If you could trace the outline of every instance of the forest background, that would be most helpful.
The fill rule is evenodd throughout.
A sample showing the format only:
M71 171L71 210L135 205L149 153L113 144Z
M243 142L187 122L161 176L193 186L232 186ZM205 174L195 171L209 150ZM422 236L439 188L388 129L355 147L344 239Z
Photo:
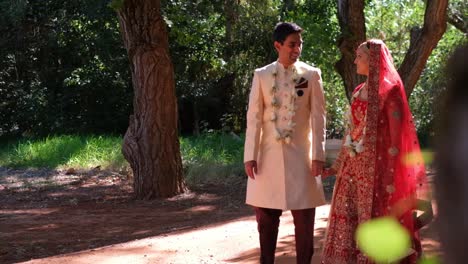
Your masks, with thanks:
M0 2L0 25L2 36L0 43L0 138L38 138L51 135L74 134L123 136L133 109L133 91L128 56L121 38L118 18L109 1L80 0L72 1L4 1ZM245 128L245 114L253 70L276 59L271 33L277 21L294 21L305 29L302 60L321 69L327 100L327 126L329 138L339 138L343 131L343 117L348 101L342 79L334 68L341 55L336 43L341 30L337 18L337 1L329 0L279 1L275 0L237 1L231 6L220 0L163 0L161 5L163 17L167 25L171 57L174 66L178 111L179 136L189 136L212 132L233 132L240 136ZM466 32L448 23L447 30L429 58L420 78L410 96L410 101L420 139L424 147L430 146L435 132L436 108L445 88L444 73L446 59L457 46L466 41ZM366 0L365 15L368 38L384 38L391 51L397 66L401 63L410 44L410 30L422 24L425 7L424 1L404 0ZM466 15L466 2L450 0L448 14Z
M326 98L328 139L339 138L343 135L343 115L347 108L350 90L358 81L352 68L353 45L366 38L383 38L391 50L396 65L405 77L412 76L416 84L404 79L420 141L430 151L437 132L437 114L446 110L440 107L447 84L445 68L447 60L456 47L467 41L467 2L462 0L251 0L70 0L0 0L0 176L1 209L6 213L2 223L8 231L0 241L8 241L10 250L0 250L0 262L14 262L78 251L160 234L185 226L192 228L251 214L251 209L244 205L246 179L242 162L246 107L254 69L276 60L271 34L277 21L293 21L304 28L302 60L321 69ZM347 56L348 79L344 83L337 63L343 55ZM47 210L55 207L61 209L42 217L30 212L24 217L22 209ZM324 180L324 190L331 196L334 176ZM175 212L166 219L159 218L161 211ZM137 200L172 197L147 203ZM424 66L422 72L410 70L417 64ZM93 224L89 223L88 215L99 215ZM421 56L420 50L430 51L430 57ZM166 55L166 43L169 43L170 61ZM40 244L30 243L35 235ZM116 201L120 203L119 210L114 210ZM102 212L109 216L102 222ZM142 124L136 130L134 123ZM122 231L116 234L116 226Z

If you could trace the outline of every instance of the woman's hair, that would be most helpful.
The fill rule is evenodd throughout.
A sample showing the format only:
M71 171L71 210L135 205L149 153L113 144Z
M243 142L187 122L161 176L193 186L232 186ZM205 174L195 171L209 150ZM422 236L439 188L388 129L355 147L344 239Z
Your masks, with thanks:
M362 49L365 53L369 55L370 54L369 50L370 50L371 43L377 43L381 44L385 46L383 40L377 39L370 39L362 43L358 46L358 49Z
M294 23L288 22L279 22L275 27L273 35L273 40L279 42L283 44L285 40L290 34L296 33L300 33L304 30L301 27Z

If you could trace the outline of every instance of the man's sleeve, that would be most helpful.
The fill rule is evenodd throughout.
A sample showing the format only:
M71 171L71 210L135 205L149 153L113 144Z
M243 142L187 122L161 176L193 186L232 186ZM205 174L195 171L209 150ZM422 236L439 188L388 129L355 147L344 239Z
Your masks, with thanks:
M320 70L316 69L312 74L310 98L311 110L311 119L310 121L312 133L312 160L325 161L325 151L326 129L326 118L325 99Z
M247 114L247 123L246 136L244 150L244 162L252 160L257 160L258 151L261 131L262 126L263 112L263 97L260 85L260 80L257 72L255 72L250 93Z

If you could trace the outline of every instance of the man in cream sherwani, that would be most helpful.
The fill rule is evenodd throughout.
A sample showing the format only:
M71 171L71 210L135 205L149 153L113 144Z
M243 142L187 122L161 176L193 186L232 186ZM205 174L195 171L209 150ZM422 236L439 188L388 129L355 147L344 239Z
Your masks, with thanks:
M282 22L276 25L273 36L275 49L279 52L277 61L255 71L249 100L244 158L246 172L248 176L246 203L254 207L259 231L261 254L260 263L274 263L279 223L282 210L291 210L294 219L297 263L310 263L314 248L313 243L315 208L325 203L320 177L325 159L324 151L325 143L325 105L320 70L298 61L302 47L301 28L295 24Z

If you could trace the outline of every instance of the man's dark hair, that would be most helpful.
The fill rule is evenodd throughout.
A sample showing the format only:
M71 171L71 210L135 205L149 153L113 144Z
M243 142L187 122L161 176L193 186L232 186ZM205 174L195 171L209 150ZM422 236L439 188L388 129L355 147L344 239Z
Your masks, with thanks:
M303 29L301 27L294 23L288 22L279 22L275 27L273 35L273 40L276 41L280 42L282 45L286 39L290 34L297 33L302 33Z

